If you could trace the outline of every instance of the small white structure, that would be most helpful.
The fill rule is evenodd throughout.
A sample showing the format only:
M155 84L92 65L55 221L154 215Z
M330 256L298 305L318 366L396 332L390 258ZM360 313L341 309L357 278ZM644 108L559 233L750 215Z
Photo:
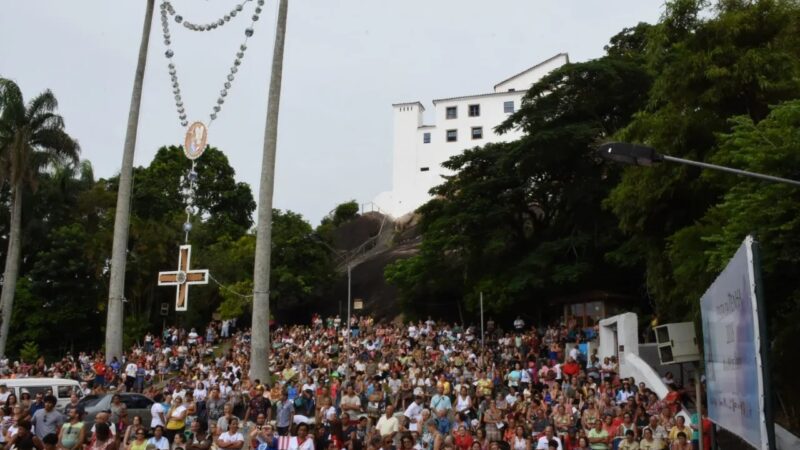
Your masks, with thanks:
M397 218L414 211L431 198L428 190L444 182L442 177L452 173L441 166L443 162L469 148L497 142L508 142L520 138L522 134L519 130L511 130L503 135L495 134L494 129L520 107L523 96L532 85L555 69L569 62L568 54L560 53L495 85L493 92L432 100L434 124L425 124L423 118L425 108L419 101L393 104L394 121L392 190L380 194L374 201L383 211Z
M619 375L624 378L633 377L636 382L643 381L658 397L663 399L669 391L658 373L645 361L639 355L638 328L638 316L633 313L626 313L604 319L599 322L598 355L601 360L606 357L616 356L619 364ZM689 421L689 416L683 410L681 414Z

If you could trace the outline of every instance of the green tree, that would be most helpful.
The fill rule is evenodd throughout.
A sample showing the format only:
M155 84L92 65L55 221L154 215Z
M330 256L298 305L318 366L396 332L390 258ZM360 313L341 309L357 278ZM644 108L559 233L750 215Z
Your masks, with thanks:
M800 404L800 392L794 388L794 379L800 366L794 356L797 324L800 319L800 288L795 281L800 277L800 191L797 187L709 173L705 173L702 178L713 178L727 189L720 202L710 207L697 222L678 231L669 238L666 251L675 285L673 291L689 301L683 311L688 318L696 317L698 299L727 264L747 234L754 233L761 244L762 267L765 304L770 323L773 363L773 379L786 405ZM756 123L750 116L737 116L731 120L732 130L720 136L719 146L711 162L796 179L800 178L800 152L796 151L800 138L800 100L792 100L775 107L765 119Z
M594 156L592 149L597 142L615 133L644 104L651 78L639 62L643 37L649 27L642 25L619 34L609 47L609 56L596 60L562 67L535 84L526 94L521 108L497 129L502 132L518 127L526 134L519 141L489 145L467 150L442 164L456 173L430 192L437 197L420 208L423 240L419 254L387 267L386 277L399 287L404 301L421 307L433 300L453 304L465 296L468 307L475 307L479 291L492 300L486 304L490 311L535 310L540 305L529 300L572 294L588 287L618 290L630 287L620 270L605 260L605 254L617 247L622 237L616 230L615 218L599 206L617 180L616 168L603 166Z
M157 286L156 273L177 267L177 248L185 242L182 226L186 219L185 204L182 196L180 178L188 174L191 164L185 157L180 146L160 147L150 165L134 169L134 186L126 290L129 302L126 306L137 316L142 316L151 321L156 321L160 303L174 304L174 290ZM228 282L226 278L216 275L231 266L227 254L212 250L236 241L245 236L252 225L252 215L255 205L250 187L246 183L236 182L235 173L224 153L216 148L210 146L196 162L195 170L198 175L194 200L199 213L192 220L193 227L188 240L193 247L191 265L197 268L209 268L212 277ZM190 289L190 306L188 311L180 314L181 323L188 326L199 326L205 323L222 300L218 291L210 286L196 286Z
M294 322L309 314L319 302L324 301L324 294L331 284L335 275L331 254L325 247L312 239L312 227L300 214L289 211L283 211L276 209L273 213L273 235L272 264L270 283L270 300L275 307L271 309L277 319L286 322ZM224 284L218 293L224 298L217 311L222 316L228 318L251 311L252 279L241 275L252 273L253 261L256 247L254 235L250 234L233 243L227 242L214 245L209 253L213 259L226 262L227 267L223 268L218 272L220 279Z
M0 356L5 354L13 308L16 285L19 272L22 232L23 189L27 187L36 189L39 174L55 163L66 161L76 161L79 150L78 143L64 131L64 122L62 117L56 113L58 104L54 95L48 90L35 97L26 105L20 89L12 80L0 79L0 176L11 188L9 239L4 272L4 280L0 302L2 309L2 324L0 328Z
M330 245L334 242L333 235L336 228L358 217L360 208L355 199L338 205L326 216L322 220L315 230L315 234Z
M648 35L646 64L649 70L656 75L647 105L616 137L620 140L645 143L666 154L702 161L711 161L718 149L718 136L731 130L730 117L745 115L757 122L765 118L771 105L800 95L800 8L796 2L779 0L717 2L714 16L702 18L701 9L705 2L697 0L681 0L668 3L665 15ZM605 203L619 219L619 226L628 236L628 242L616 253L617 257L646 267L645 287L655 300L659 315L666 320L683 320L692 316L696 300L675 283L669 245L671 237L686 227L690 227L721 199L728 187L721 177L704 177L697 168L663 165L644 170L628 169ZM700 244L703 235L693 228L696 243ZM688 239L690 231L684 231L683 239Z

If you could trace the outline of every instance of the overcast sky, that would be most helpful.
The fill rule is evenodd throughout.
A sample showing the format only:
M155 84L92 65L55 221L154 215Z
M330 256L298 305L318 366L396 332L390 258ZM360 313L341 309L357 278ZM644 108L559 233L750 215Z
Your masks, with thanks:
M279 133L275 206L301 213L314 225L338 203L352 199L367 203L378 193L391 188L392 103L419 100L429 107L431 99L491 91L493 84L560 52L569 53L572 62L600 57L609 38L625 27L644 21L655 23L663 10L663 0L290 0ZM0 75L17 81L27 98L49 87L56 95L69 132L81 142L83 158L92 161L97 177L108 177L118 173L144 12L145 0L3 0L0 18ZM239 180L249 183L257 197L276 7L276 0L268 0L224 109L209 131L209 142L226 152ZM252 1L245 6L247 14L212 32L190 32L173 24L173 46L189 120L207 121L254 7ZM182 143L184 132L176 116L164 54L157 0L149 53L135 162L147 166L159 146ZM237 3L233 0L172 0L175 10L196 23L219 17Z

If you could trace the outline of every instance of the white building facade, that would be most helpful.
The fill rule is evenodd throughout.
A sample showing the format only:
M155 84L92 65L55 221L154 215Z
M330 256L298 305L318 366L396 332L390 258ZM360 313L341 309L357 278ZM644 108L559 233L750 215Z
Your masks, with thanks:
M488 93L433 100L434 114L434 124L424 124L423 117L426 108L419 101L392 105L394 122L392 190L379 194L374 201L379 208L393 217L398 218L412 212L432 198L428 191L444 181L442 177L452 173L441 166L443 162L467 149L491 143L512 141L520 138L522 134L519 130L510 130L502 135L495 134L494 129L520 107L522 99L531 86L553 70L569 62L568 55L561 53L495 85L493 92Z

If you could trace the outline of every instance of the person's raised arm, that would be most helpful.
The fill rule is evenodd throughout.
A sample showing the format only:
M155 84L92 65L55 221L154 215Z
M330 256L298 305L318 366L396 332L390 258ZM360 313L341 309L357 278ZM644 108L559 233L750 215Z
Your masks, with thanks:
M4 446L4 450L9 450L12 448L14 448L14 446L19 435L20 434L15 434L12 438L6 441L6 445Z

